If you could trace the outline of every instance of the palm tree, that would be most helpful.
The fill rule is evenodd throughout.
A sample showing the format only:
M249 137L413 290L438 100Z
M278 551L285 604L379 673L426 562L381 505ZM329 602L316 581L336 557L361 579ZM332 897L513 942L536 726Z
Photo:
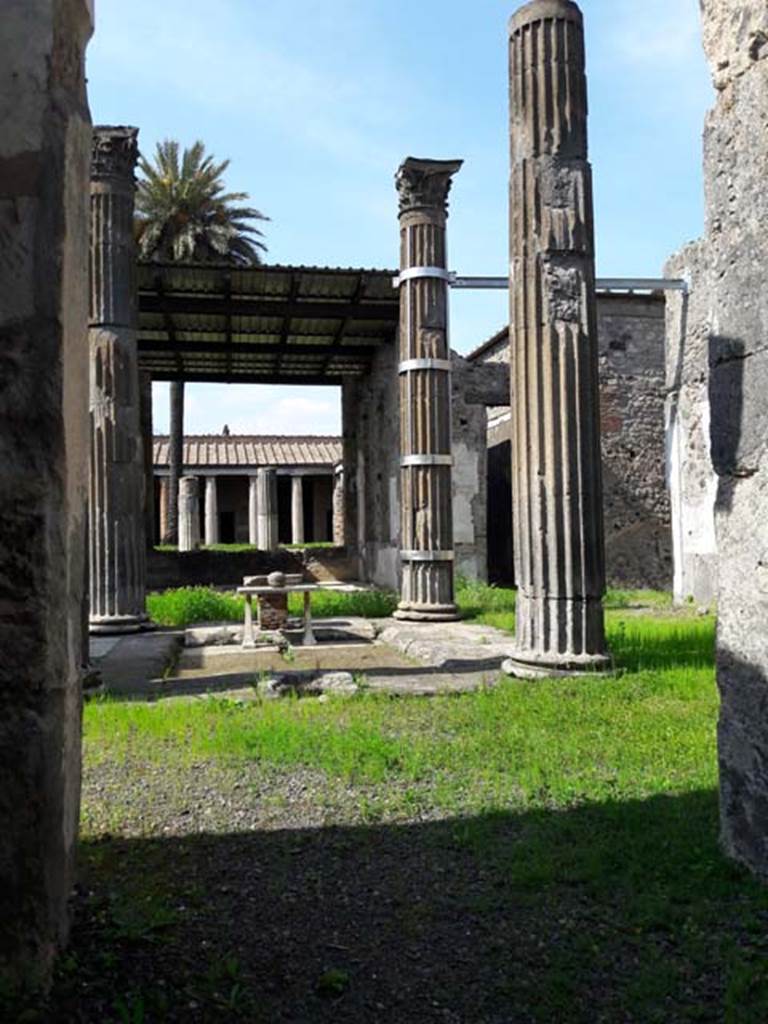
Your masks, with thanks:
M145 260L202 263L215 261L244 265L261 264L261 254L266 251L261 231L250 222L270 219L255 208L237 205L250 198L245 192L225 193L222 177L229 165L229 159L217 164L200 141L184 151L179 161L179 141L167 139L157 144L153 165L142 156L139 166L142 176L138 182L136 200L136 236L140 257ZM178 486L183 467L183 425L184 381L173 381L170 387L171 416L167 531L163 543L178 543Z
M260 264L265 247L262 232L251 222L270 219L257 210L240 204L250 197L244 192L225 193L222 177L229 165L229 159L217 164L212 155L206 155L203 143L198 141L179 158L179 142L167 139L157 144L153 164L143 157L138 164L142 175L138 182L136 200L136 232L140 257L147 260L182 262L227 262L239 265Z

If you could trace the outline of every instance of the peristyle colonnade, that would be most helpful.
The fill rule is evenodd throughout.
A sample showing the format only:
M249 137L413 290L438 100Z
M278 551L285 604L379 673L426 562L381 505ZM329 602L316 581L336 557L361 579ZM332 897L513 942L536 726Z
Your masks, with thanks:
M510 191L511 404L513 408L514 545L519 592L516 647L506 669L519 676L597 671L609 666L603 627L604 566L598 396L591 169L587 160L587 108L581 11L569 0L536 0L520 9L510 22L511 166ZM135 282L132 234L136 129L95 128L92 173L91 280L91 628L95 631L136 631L144 622L146 527ZM415 621L447 621L456 618L452 512L451 365L446 227L449 190L462 161L406 159L397 172L400 231L399 417L400 421L401 599L396 616ZM205 478L203 523L199 523L198 479L182 478L179 495L180 550L218 542L216 478ZM277 548L277 471L266 466L249 479L249 540L264 550ZM302 477L297 474L291 484L293 542L303 542ZM342 486L334 488L335 500L341 500Z

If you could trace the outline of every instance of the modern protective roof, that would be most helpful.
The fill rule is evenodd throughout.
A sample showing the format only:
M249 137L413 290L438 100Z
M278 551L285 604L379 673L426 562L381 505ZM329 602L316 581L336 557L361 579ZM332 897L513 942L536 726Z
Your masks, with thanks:
M333 467L342 461L342 439L334 436L252 436L219 434L215 435L185 436L183 462L186 467L220 467L249 469L255 467L304 466ZM167 436L155 436L153 450L153 464L157 467L167 466L169 461L169 440Z
M376 347L394 340L399 320L399 296L392 282L396 272L387 270L268 265L243 268L222 265L138 264L139 346L140 367L158 380L263 383L340 384L344 377L365 374Z

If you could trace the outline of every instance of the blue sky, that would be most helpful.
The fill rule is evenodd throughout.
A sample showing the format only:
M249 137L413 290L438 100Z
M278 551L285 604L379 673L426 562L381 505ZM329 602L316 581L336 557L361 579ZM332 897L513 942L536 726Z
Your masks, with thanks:
M453 187L449 233L452 268L464 274L505 274L507 262L507 20L516 4L495 0L231 0L97 0L97 30L88 52L89 95L94 122L138 125L142 152L151 153L157 140L170 136L187 145L199 137L217 157L230 157L229 187L250 192L253 203L272 219L265 227L269 262L390 268L398 262L394 172L404 156L461 157L466 162ZM587 32L591 159L594 167L598 272L602 276L658 276L668 255L702 231L701 130L713 94L700 46L697 0L582 0ZM187 431L218 432L225 422L238 433L334 433L340 429L338 389L192 385L187 388ZM467 352L501 327L507 314L505 293L453 293L452 345ZM155 385L155 429L167 429L167 387Z

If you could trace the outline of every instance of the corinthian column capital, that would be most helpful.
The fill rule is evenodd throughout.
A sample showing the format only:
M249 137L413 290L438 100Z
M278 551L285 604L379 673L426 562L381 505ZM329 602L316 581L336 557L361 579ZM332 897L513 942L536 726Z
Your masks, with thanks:
M95 126L93 132L91 178L92 182L119 182L133 186L135 168L138 157L138 129L130 126Z
M434 160L409 157L400 165L395 177L395 182L399 197L400 215L422 209L433 210L447 214L449 194L453 176L462 166L463 160Z

